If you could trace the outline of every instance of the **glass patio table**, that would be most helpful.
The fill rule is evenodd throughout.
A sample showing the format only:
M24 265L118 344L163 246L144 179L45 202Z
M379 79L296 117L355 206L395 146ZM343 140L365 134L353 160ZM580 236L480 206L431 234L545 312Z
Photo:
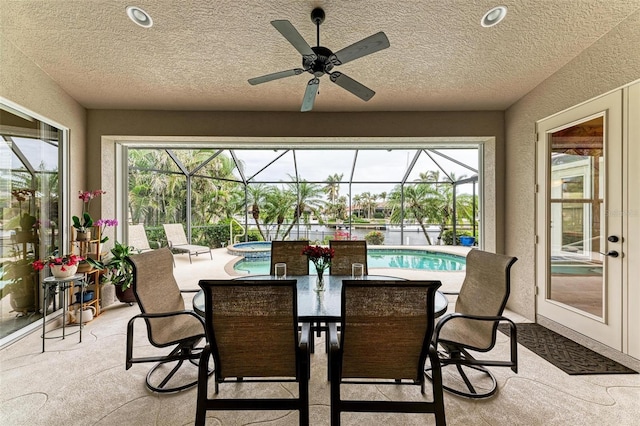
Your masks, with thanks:
M342 281L346 279L352 280L352 276L330 275L324 275L325 286L323 291L315 291L316 275L306 275L302 276L288 276L287 279L297 279L298 315L299 322L317 323L322 322L339 322L341 318L341 301ZM445 295L437 290L435 300L435 317L441 316L447 309L448 301ZM204 292L200 290L193 298L193 308L196 313L204 316L205 306ZM390 280L405 281L405 279L396 277L376 275L365 275L363 280ZM267 275L255 275L236 278L238 280L248 279L261 280L275 280L275 276Z

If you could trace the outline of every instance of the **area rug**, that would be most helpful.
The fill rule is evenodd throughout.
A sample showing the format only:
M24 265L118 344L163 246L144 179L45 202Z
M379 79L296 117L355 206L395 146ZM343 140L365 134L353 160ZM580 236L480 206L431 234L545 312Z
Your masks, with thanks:
M637 372L588 348L581 345L555 332L537 324L527 323L517 323L517 342L570 375L607 374L637 374ZM499 331L508 336L509 328L507 324L499 324Z

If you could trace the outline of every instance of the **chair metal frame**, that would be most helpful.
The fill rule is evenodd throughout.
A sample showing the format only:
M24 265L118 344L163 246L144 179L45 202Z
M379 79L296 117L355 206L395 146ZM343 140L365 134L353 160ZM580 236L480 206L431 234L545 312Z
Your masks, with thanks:
M139 289L138 274L145 261L151 263L156 271L162 265L172 260L173 256L168 248L164 248L131 256L125 259L132 265L134 277L132 289L141 312L130 319L127 325L126 350L126 370L130 369L133 364L153 362L157 363L149 371L146 377L146 386L155 393L172 393L191 388L197 384L197 379L181 385L167 387L168 383L180 369L186 360L197 367L202 349L196 346L206 337L203 319L193 311L187 309L163 312L148 312L150 306L141 300ZM182 335L170 340L161 342L154 338L154 334L151 322L155 319L179 318L192 317L202 326L202 333ZM160 348L175 346L173 350L167 355L133 357L134 325L138 319L143 319L146 325L148 341L155 347ZM178 362L163 378L154 380L155 373L164 365L174 361ZM175 284L175 291L181 294L194 292L198 290L180 290L171 272L170 277L166 274L158 273L166 279L171 279ZM205 365L208 374L212 374L214 370ZM182 331L176 330L176 334ZM159 384L153 384L159 380ZM157 284L154 282L149 285Z
M310 364L309 347L310 325L304 323L299 334L297 318L297 281L290 279L284 280L201 280L199 284L205 294L205 325L208 341L201 355L195 425L204 425L207 410L267 410L272 411L299 410L299 425L309 425L309 390ZM235 289L267 288L271 287L276 288L283 287L290 292L292 309L290 327L292 344L290 350L294 352L295 368L295 377L283 376L273 377L250 362L242 363L242 370L248 373L245 377L227 377L228 366L224 364L215 330L218 323L213 316L225 315L220 305L215 305L214 292L225 287ZM218 394L219 384L229 382L298 382L298 398L208 398L209 377L206 368L209 357L213 357L216 368L214 377L215 383L215 393ZM232 331L238 335L233 341L250 342L252 338L251 331L264 335L270 331L263 328L262 323L270 316L263 313L256 314L254 319L243 316L245 320L252 322L252 326L240 327ZM277 300L261 300L258 296L255 301L260 307L255 310L277 306ZM278 356L283 348L274 348L270 354L266 347L254 348L271 356ZM248 352L240 351L227 351L227 361L230 357L243 358Z
M515 323L510 319L502 315L507 303L510 292L510 271L517 258L472 249L467 256L467 273L472 272L475 264L481 264L496 268L504 267L504 291L496 315L480 315L461 312L456 312L444 315L435 327L433 343L443 349L438 352L442 368L453 365L464 383L466 390L443 384L444 390L453 394L467 398L474 399L490 398L498 391L497 381L493 373L485 367L495 366L500 367L510 367L513 372L517 374L518 370L517 341L517 331ZM461 321L484 323L493 323L489 345L480 346L472 343L450 340L439 337L443 329ZM507 323L510 329L510 360L476 359L468 350L485 353L491 351L496 343L498 328L499 323ZM478 384L474 385L473 381L465 372L463 366L480 372L490 380L490 385L485 387L484 391L478 390ZM427 377L430 377L430 370L426 369ZM460 293L465 291L464 282Z
M434 413L437 425L445 425L446 421L440 371L440 363L435 346L430 342L434 327L435 296L437 289L441 285L441 281L397 281L375 280L344 280L342 291L342 318L340 324L341 329L339 337L337 330L339 324L329 323L330 354L329 361L331 384L331 426L339 426L341 412L373 412ZM419 315L413 314L418 318L424 318L424 334L420 348L412 348L419 351L419 355L415 356L415 375L412 366L403 367L405 376L409 370L412 377L394 377L398 370L397 358L392 357L380 357L375 353L380 352L381 342L392 344L397 343L378 337L376 341L378 345L370 351L356 351L358 366L375 366L357 373L348 373L355 377L343 378L343 364L345 353L345 342L349 345L356 345L352 341L359 339L359 343L366 340L368 336L351 338L351 322L349 309L347 303L351 293L362 287L376 287L375 296L363 302L371 306L389 304L391 309L397 308L399 301L389 294L400 294L403 288L424 291L424 309L420 309ZM431 363L433 374L432 387L433 401L346 400L341 397L341 384L356 384L419 385L424 396L426 380L425 381L424 367L427 357ZM370 321L370 326L375 324L386 325L390 318L384 316L380 316L374 320L357 318L353 324ZM395 337L404 333L394 333ZM355 363L356 359L352 358L350 362ZM362 305L360 299L355 299Z

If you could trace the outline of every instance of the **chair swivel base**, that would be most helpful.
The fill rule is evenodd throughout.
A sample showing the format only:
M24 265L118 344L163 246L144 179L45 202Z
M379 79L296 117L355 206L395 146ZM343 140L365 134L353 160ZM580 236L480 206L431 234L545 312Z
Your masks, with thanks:
M475 365L468 365L464 366L457 364L442 364L442 370L443 382L442 386L444 390L452 394L471 399L479 399L488 398L494 395L497 390L497 381L494 375L487 369L481 366ZM463 384L459 387L455 387L444 382L446 373L445 366L455 366L458 374ZM484 379L488 379L488 383L482 385L482 391L478 390L479 386L478 384L474 385L468 375L464 370L464 368L472 369L483 373ZM430 368L425 369L425 376L432 381Z
M165 375L161 379L155 378L159 375L154 373L161 367L168 363L177 361L162 361L153 366L149 371L146 377L146 384L147 388L154 392L161 393L173 393L188 389L197 385L198 382L197 375L198 360L187 360L196 367L196 379L180 385L167 387L167 385L174 375L182 366L185 361L184 359L178 361L171 371ZM214 368L208 368L208 375L213 374L215 370ZM159 382L159 384L154 384Z

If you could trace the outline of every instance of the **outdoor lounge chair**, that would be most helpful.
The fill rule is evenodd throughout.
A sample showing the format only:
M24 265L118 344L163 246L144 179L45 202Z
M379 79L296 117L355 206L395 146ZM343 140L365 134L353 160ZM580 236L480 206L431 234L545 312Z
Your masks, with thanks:
M152 250L147 237L143 224L137 224L135 225L128 225L127 229L129 246L133 247L136 252L141 253L147 251Z
M352 263L361 263L364 267L364 275L368 275L367 256L367 244L365 240L330 240L330 246L334 251L334 258L332 259L329 271L331 275L341 275L350 276L352 273Z
M205 294L205 319L208 342L201 355L195 425L205 425L206 410L258 410L299 411L299 425L309 425L309 324L303 325L301 334L298 332L297 311L297 280L241 280L201 280L199 284ZM282 396L238 398L226 397L208 397L209 377L206 364L212 354L215 362L215 394L219 392L219 384L231 381L238 383L229 392L245 393L251 382L297 382L297 396L293 396L294 390L278 387Z
M456 302L454 313L444 315L437 324L434 336L434 344L442 350L438 352L443 372L443 389L457 395L469 398L486 398L491 396L497 391L497 383L493 374L485 367L490 366L510 367L517 374L517 347L516 326L512 321L502 315L510 292L510 270L517 258L474 249L467 254L466 263L466 275ZM485 356L481 359L474 358L468 351L489 352L495 345L498 326L499 322L506 322L510 328L510 360L492 360Z
M134 363L157 362L147 374L146 385L151 391L162 393L175 392L190 388L197 384L198 368L193 368L190 375L186 367L197 365L202 349L196 347L205 337L204 323L201 317L191 310L186 310L182 293L187 291L181 291L174 277L172 267L173 255L167 247L127 257L127 261L131 263L134 277L132 288L141 313L130 319L127 326L126 369L130 369ZM148 342L157 348L174 347L168 355L133 357L134 323L139 319L143 319L146 324ZM214 371L205 364L204 368L208 375Z
M331 426L340 425L341 412L383 412L434 413L437 425L445 425L445 414L440 372L440 365L436 350L431 341L434 324L435 297L437 288L442 284L437 281L343 280L341 330L338 336L336 323L329 324L331 395ZM424 366L428 357L434 375L431 382L432 398L428 400L382 400L378 399L366 400L343 399L340 386L345 384L362 385L419 385L424 397L426 384Z
M184 253L188 253L190 262L191 264L192 262L191 256L206 253L210 254L211 259L213 259L211 250L208 246L195 245L189 244L182 224L178 223L173 224L163 224L169 248L176 251Z

